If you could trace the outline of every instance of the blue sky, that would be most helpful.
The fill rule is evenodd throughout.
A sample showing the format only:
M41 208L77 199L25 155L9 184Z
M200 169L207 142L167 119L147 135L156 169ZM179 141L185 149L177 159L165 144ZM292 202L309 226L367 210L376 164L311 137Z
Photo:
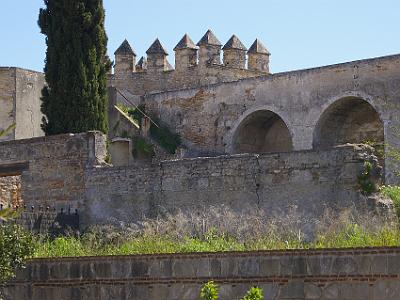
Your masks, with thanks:
M245 1L229 0L155 0L149 1L121 0L103 0L106 11L106 28L109 39L108 52L113 58L113 52L126 37L140 57L158 36L170 55L169 61L173 63L173 48L186 31L196 43L208 28L212 29L223 44L234 32L248 48L256 37L261 39L271 52L271 69L273 73L284 71L325 65L359 59L400 53L400 0L249 0ZM42 71L45 52L44 36L40 34L37 24L38 9L43 5L43 0L16 0L10 1L2 0L0 6L0 66L17 66Z

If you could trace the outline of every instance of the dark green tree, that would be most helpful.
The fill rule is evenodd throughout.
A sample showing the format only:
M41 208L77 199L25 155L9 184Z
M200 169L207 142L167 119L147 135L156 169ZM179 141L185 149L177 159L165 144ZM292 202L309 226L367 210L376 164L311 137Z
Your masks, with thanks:
M44 0L45 8L40 9L38 24L46 38L47 50L44 70L47 86L43 89L41 111L45 116L42 120L42 128L47 135L84 132L90 130L99 130L106 133L108 128L107 115L107 72L111 66L110 61L106 54L107 38L104 27L105 13L102 0Z

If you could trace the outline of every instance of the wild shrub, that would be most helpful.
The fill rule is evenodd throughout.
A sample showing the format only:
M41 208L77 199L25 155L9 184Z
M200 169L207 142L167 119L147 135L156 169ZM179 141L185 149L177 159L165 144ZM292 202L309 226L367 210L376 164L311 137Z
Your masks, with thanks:
M216 300L219 298L218 293L218 287L213 281L209 281L202 286L200 293L200 298L204 300Z
M261 288L257 287L253 287L249 290L248 290L246 294L242 300L263 300L264 298L263 292Z

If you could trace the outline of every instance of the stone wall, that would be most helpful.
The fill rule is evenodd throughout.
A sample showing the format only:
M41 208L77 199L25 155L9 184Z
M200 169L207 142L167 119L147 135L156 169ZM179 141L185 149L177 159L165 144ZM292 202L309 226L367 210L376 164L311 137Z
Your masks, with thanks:
M253 155L241 155L174 160L150 164L137 164L125 167L115 167L93 168L87 170L85 216L82 220L87 224L112 223L123 223L128 224L167 213L174 214L180 211L188 214L213 208L225 206L240 214L253 213L261 210L267 218L287 214L295 207L303 224L321 217L326 209L332 208L336 211L347 208L360 207L364 205L359 195L358 176L363 168L364 161L372 158L365 149L354 146L347 146L324 151L303 151L275 154Z
M61 300L78 299L92 300L105 299L126 300L130 299L145 300L198 300L201 284L213 279L220 287L220 300L233 300L242 298L249 288L256 285L263 289L265 300L281 300L285 299L308 300L398 300L400 292L400 248L367 248L362 249L301 250L285 251L264 251L256 252L155 255L50 259L39 259L30 261L26 269L19 271L16 280L5 288L5 300L48 300L57 299Z
M11 125L15 123L15 89L16 85L15 80L15 68L0 67L0 130L3 130L7 128ZM14 139L14 131L10 131L7 135L0 137L0 141Z
M196 66L198 65L188 68L183 71L172 70L156 72L147 72L147 71L128 74L118 74L110 75L109 80L109 86L116 87L121 90L126 90L135 95L144 95L145 93L167 91L181 89L188 89L211 84L234 81L244 78L254 77L265 74L265 72L254 71L250 70L229 67L222 65Z
M248 214L257 211L262 211L266 218L286 215L295 208L299 219L306 224L321 217L326 209L337 211L356 208L362 215L365 202L359 192L358 176L363 170L364 160L374 162L374 174L379 177L379 171L376 158L371 154L372 148L354 145L338 147L329 150L307 151L257 155L252 154L163 161L159 163L135 163L129 166L113 167L106 164L106 145L105 136L97 132L82 133L4 142L0 143L0 176L21 176L21 195L24 202L28 207L51 207L57 210L79 209L81 224L83 228L88 225L106 223L136 223L147 217L154 217L181 212L189 214L207 210L213 207L226 207L239 214Z
M44 74L39 72L32 71L21 69L16 69L16 117L15 121L16 125L15 132L15 139L23 139L43 136L44 134L41 128L41 120L43 116L40 110L41 102L41 92L45 84Z
M286 151L291 144L294 150L301 150L317 148L321 145L335 145L345 142L364 142L369 139L387 143L393 147L400 148L400 55L379 58L352 62L324 67L243 79L227 83L219 83L196 88L156 93L145 96L143 101L147 110L158 117L181 135L191 157L213 155L238 152L236 145L246 143L250 147L242 147L252 152L258 149L272 149L268 145L283 145L281 149L274 148L270 151ZM386 183L394 183L399 180L394 175L396 169L386 161ZM244 140L240 130L248 123L253 129L250 136L255 138ZM330 124L336 124L337 139L333 140L332 135L324 135L325 129ZM281 141L282 137L286 137L287 141ZM325 137L332 140L321 141Z
M71 134L12 141L4 142L0 143L0 176L21 175L21 191L24 202L29 205L54 207L58 209L71 207L72 209L81 208L85 192L85 170L90 166L103 162L106 154L105 138L102 134L93 132L82 134Z
M0 129L4 129L13 124L17 126L12 130L8 134L0 138L0 140L10 140L36 137L44 135L40 127L42 115L40 111L40 103L41 91L44 86L44 74L38 72L15 68L0 67Z
M21 205L23 202L21 194L21 176L9 176L5 177L0 177L0 205L3 205L3 207L15 207Z

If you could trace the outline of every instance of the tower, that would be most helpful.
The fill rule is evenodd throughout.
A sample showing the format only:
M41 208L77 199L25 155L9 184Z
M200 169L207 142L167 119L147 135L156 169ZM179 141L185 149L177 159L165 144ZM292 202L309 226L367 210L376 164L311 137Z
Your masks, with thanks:
M186 33L183 37L175 47L174 49L175 53L175 66L176 70L184 70L192 66L198 65L197 64L197 54L198 48Z
M248 68L251 70L261 71L262 72L269 73L269 61L270 53L264 45L263 45L257 38L248 51Z
M130 74L135 71L136 58L136 54L132 48L127 40L125 39L118 49L115 52L115 62L114 71L116 75L126 75Z
M221 44L219 40L218 40L211 30L208 30L205 34L197 44L198 47L199 45L199 65L203 66L215 64L221 64L220 57L221 48Z
M157 38L146 52L147 56L147 70L150 72L160 72L169 70L169 65L167 61L168 52L167 54L167 52L161 44L158 38Z
M246 53L247 49L242 43L236 35L232 35L232 36L222 49L223 49L223 59L224 65L237 68L245 69L246 65Z

